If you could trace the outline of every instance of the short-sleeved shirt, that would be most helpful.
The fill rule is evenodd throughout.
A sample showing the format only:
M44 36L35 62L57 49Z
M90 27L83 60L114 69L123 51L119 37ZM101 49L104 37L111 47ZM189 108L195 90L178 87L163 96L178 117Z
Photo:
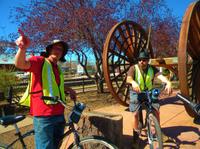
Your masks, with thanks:
M33 92L33 94L31 94L30 113L31 115L36 116L47 116L58 115L62 115L64 112L64 108L60 103L53 105L49 105L45 104L43 100L41 98L43 94L42 91L42 68L44 61L44 57L40 56L34 56L29 59L31 64L30 68L27 70L25 71L32 72L32 85L31 92ZM57 65L52 63L52 65L53 69L57 84L61 83L60 82L59 72L58 67Z

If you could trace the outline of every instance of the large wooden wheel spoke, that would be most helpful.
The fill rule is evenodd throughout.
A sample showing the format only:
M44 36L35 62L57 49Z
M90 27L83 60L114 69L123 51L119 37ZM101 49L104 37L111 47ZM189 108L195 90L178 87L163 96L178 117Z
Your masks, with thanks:
M115 25L109 32L104 45L103 56L103 68L105 80L110 91L116 100L123 105L128 106L129 102L129 87L126 83L126 79L127 73L131 65L135 64L137 62L137 58L140 51L145 49L147 45L147 36L144 29L141 26L134 22L130 21L124 21ZM149 52L151 56L152 57L153 57L152 48L150 42L149 45Z
M180 89L182 94L186 96L192 101L196 103L200 103L200 94L199 90L200 80L200 1L191 4L188 8L183 18L180 35L179 39L178 60L178 71L180 83ZM186 110L189 115L193 117L195 116L193 112L190 108L185 105Z

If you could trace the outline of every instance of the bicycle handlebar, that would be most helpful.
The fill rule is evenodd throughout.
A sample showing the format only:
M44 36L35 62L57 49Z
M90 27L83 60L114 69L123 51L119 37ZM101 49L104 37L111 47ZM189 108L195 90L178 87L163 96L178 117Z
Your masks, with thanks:
M191 101L184 96L179 93L177 93L176 97L180 99L182 100L180 101L182 101L189 105L194 112L199 116L200 116L200 104L197 104Z
M53 101L54 102L58 102L62 104L63 106L67 108L66 103L63 101L57 96L51 96L53 97L47 96L42 96L41 99L46 100ZM74 100L74 105L76 105L75 101Z
M84 105L86 104L80 103L76 103L75 99L74 102L74 106L70 114L69 115L69 121L74 123L78 123L80 119L82 113L86 106ZM62 104L66 109L67 107L67 106L65 102L61 100L58 96L51 96L53 97L46 96L42 96L41 99L46 100L52 101L54 102L58 102Z

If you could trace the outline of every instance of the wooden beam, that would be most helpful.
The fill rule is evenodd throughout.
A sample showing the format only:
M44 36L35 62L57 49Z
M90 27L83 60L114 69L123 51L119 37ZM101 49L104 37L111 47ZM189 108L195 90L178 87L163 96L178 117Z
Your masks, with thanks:
M173 66L177 66L178 64L178 57L170 57L166 58L162 58L150 59L150 62L148 62L152 65L157 66L166 65Z

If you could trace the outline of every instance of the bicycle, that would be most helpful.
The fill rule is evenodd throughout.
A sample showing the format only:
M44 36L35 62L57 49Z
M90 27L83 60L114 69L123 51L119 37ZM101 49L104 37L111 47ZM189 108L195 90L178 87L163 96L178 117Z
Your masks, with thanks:
M74 100L74 105L72 110L68 117L68 121L66 121L65 126L67 128L68 128L66 132L63 135L60 144L60 148L62 144L62 143L65 139L65 138L71 134L73 134L74 138L74 140L72 144L67 148L72 149L86 149L84 148L91 149L117 149L117 147L108 140L101 136L91 136L80 138L78 132L75 127L75 124L79 122L81 116L84 109L85 109L85 105L82 103L76 103ZM24 115L20 115L18 116L9 116L1 117L0 120L0 124L6 127L6 126L10 125L14 125L14 126L16 130L17 139L8 144L1 144L0 142L0 149L7 149L13 147L14 144L19 141L22 145L23 149L27 149L26 145L24 142L24 138L33 134L34 134L34 130L31 130L25 133L26 134L21 134L21 133L17 125L18 122L23 120L25 117ZM51 97L43 96L42 99L45 100L51 100L55 102L60 102L66 109L67 107L67 105L61 100L57 97Z
M85 108L85 105L82 103L76 103L76 101L74 101L74 106L72 112L69 114L68 121L65 125L66 126L69 128L67 132L65 132L62 138L64 138L72 133L74 134L74 141L69 147L69 149L74 149L78 148L83 149L87 148L88 149L117 149L117 147L112 143L104 138L105 137L99 136L91 136L85 137L80 139L80 137L76 129L75 128L74 123L78 123L80 119L82 113ZM42 99L46 100L50 100L54 102L58 102L62 104L66 109L67 107L67 105L60 99L57 96L53 97L43 96Z
M148 143L150 147L150 149L158 148L161 149L163 148L162 134L160 125L158 120L156 116L154 108L152 104L155 102L158 102L158 97L160 93L160 90L156 88L153 89L149 91L147 90L142 92L138 94L140 108L138 109L139 115L138 113L138 118L140 134L141 134L142 129L147 129L147 133ZM143 111L144 108L146 112L146 115L143 115L142 111ZM145 116L145 119L143 119L143 116Z
M28 131L23 134L21 132L19 128L17 123L25 119L27 117L24 115L17 115L19 116L13 115L10 115L2 117L0 119L0 125L4 126L5 127L10 126L8 125L13 125L15 128L16 133L14 134L18 137L15 140L8 144L4 144L0 142L0 149L12 149L13 145L17 143L19 140L21 144L22 145L23 149L27 149L27 147L25 143L24 138L25 138L31 135L34 135L34 130L32 129Z

